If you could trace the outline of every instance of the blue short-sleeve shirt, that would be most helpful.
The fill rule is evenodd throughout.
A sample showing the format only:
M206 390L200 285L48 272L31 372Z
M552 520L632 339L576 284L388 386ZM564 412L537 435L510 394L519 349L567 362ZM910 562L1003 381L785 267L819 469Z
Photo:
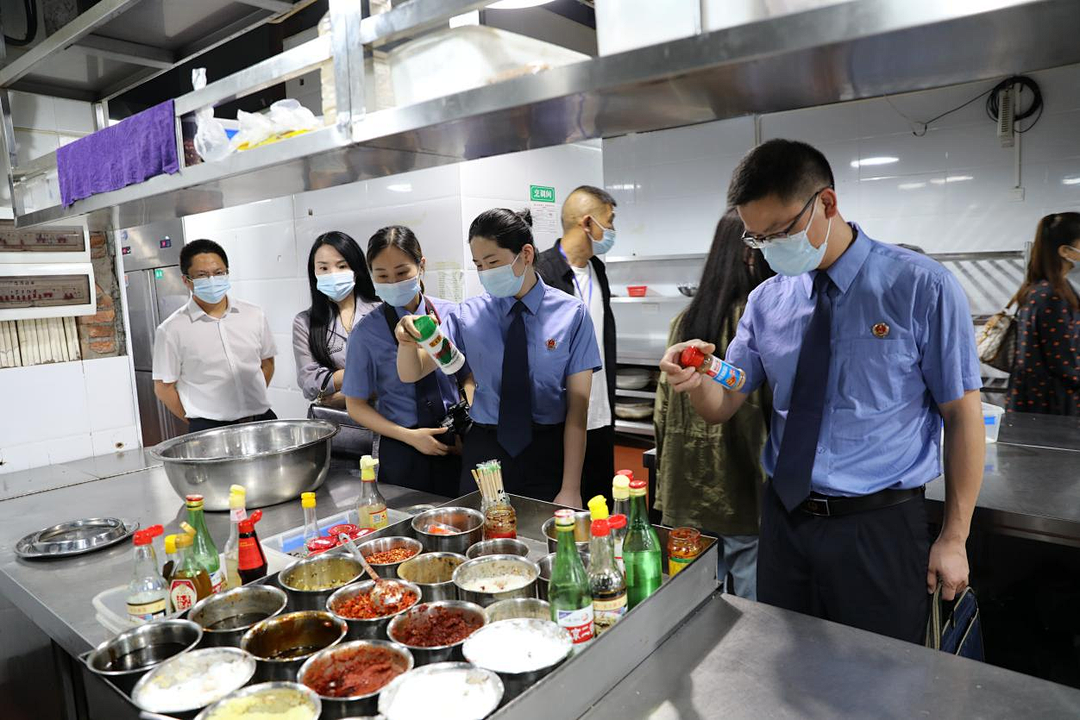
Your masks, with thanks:
M521 299L528 310L524 313L529 363L529 376L519 379L531 385L533 421L538 424L557 424L566 421L566 378L580 372L601 370L601 360L593 326L585 305L578 299L547 285L537 276L537 284ZM498 423L504 341L512 319L511 310L516 302L515 298L498 298L486 294L465 301L447 321L455 340L470 365L476 385L471 414L473 421L493 426Z
M856 240L827 271L836 287L831 332L831 357L823 418L811 481L812 490L829 495L866 495L883 489L917 488L940 475L940 406L982 386L969 304L956 278L938 262L917 253L871 240L856 226ZM746 394L767 381L774 395L771 428L761 461L766 474L772 476L783 436L803 337L815 307L812 272L795 277L775 276L758 287L751 294L725 360L747 372Z
M358 322L351 331L348 342L342 393L347 396L366 400L376 396L375 408L385 418L404 427L412 428L418 425L415 385L401 382L397 372L397 342L390 332L381 304ZM441 328L451 341L457 343L447 319L457 312L459 305L434 297L427 297L441 321ZM459 400L455 380L440 371L436 372L444 406L448 408ZM406 307L394 308L398 317L408 314ZM461 378L469 372L467 367L458 373ZM423 312L423 302L421 308L416 312Z

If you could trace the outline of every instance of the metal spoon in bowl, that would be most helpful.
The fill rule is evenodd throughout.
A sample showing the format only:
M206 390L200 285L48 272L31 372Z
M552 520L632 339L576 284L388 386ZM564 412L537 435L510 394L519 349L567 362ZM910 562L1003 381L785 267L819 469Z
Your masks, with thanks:
M345 533L339 533L338 538L340 546L345 547L362 566L374 583L369 595L370 601L375 609L385 614L395 611L405 597L405 590L399 585L379 576L356 546L351 537Z

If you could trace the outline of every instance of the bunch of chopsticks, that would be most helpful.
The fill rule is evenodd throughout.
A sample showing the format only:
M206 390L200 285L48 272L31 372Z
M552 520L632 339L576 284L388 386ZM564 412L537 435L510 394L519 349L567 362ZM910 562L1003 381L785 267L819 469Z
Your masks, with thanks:
M508 499L504 489L501 471L501 463L497 460L491 460L478 465L472 470L472 474L484 500L490 504L507 503Z

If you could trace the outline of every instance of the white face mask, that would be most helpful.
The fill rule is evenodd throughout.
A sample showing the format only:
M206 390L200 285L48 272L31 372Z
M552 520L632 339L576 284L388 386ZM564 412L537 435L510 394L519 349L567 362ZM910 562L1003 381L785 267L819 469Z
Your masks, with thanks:
M1070 246L1067 251L1065 259L1072 263L1072 268L1067 271L1066 275L1069 280L1075 284L1080 285L1080 250Z
M770 242L762 248L762 253L772 269L779 274L789 276L797 276L818 268L825 254L830 233L832 220L830 217L825 239L819 247L815 248L809 240L808 231L817 208L816 201L810 219L803 230L784 239Z

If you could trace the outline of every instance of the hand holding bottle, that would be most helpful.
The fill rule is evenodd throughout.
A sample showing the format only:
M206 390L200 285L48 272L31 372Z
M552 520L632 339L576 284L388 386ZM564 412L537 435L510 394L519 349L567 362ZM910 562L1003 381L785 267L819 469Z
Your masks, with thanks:
M673 345L666 350L659 364L660 370L666 375L668 383L675 392L682 393L690 392L701 386L703 378L695 367L683 367L680 363L680 358L684 349L692 347L707 355L715 352L715 345L695 339Z

